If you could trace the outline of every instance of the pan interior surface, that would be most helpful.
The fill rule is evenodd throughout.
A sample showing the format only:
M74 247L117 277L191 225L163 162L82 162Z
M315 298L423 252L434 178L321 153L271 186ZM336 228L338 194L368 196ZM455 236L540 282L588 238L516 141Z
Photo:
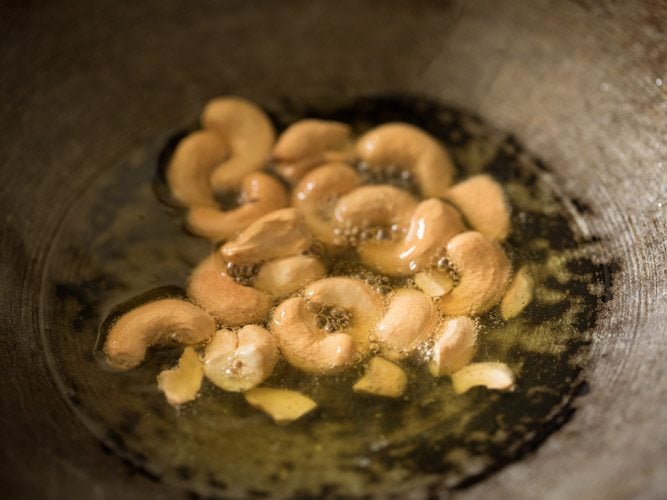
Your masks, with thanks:
M359 375L359 368L333 377L304 377L282 363L267 384L302 390L321 405L316 415L285 427L275 426L266 416L248 407L240 394L226 393L205 382L199 399L177 411L168 405L156 386L156 374L177 362L179 349L152 350L143 365L127 374L104 370L99 348L104 339L103 320L128 301L180 295L192 268L212 250L212 245L181 230L181 211L158 202L154 188L158 157L126 161L97 178L70 208L53 241L43 276L40 314L42 337L51 367L65 398L104 446L143 474L201 495L386 495L470 485L536 446L569 416L572 399L585 385L581 372L587 360L590 331L610 285L608 269L595 261L595 242L582 236L571 200L560 196L547 166L526 152L511 136L493 129L472 114L420 97L396 95L361 98L335 109L269 110L280 131L296 116L329 118L351 123L358 133L386 121L408 121L424 128L448 146L462 175L488 173L504 183L512 205L514 230L508 246L515 267L528 266L536 281L535 299L518 319L505 323L495 311L482 318L481 346L475 360L507 362L517 372L518 390L507 394L476 388L463 395L455 395L447 378L435 379L415 366L406 397L393 402L355 394L349 389Z

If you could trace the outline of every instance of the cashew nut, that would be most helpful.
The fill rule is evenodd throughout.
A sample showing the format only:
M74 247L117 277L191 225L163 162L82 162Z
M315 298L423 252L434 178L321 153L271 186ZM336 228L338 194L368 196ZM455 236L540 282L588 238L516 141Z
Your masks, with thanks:
M272 151L272 157L277 162L276 171L287 180L292 183L297 181L312 168L326 161L347 159L351 152L351 129L349 125L339 122L314 119L303 119L292 124L280 135Z
M444 249L448 241L454 236L464 230L460 217L455 209L438 199L432 198L421 202L411 214L409 227L405 236L402 240L392 242L382 241L373 241L363 242L358 249L361 260L370 266L386 274L399 275L410 274L431 267Z
M335 207L334 214L336 220L340 226L348 228L356 228L361 229L374 226L389 227L393 224L405 226L409 220L412 213L417 205L415 199L405 191L389 185L369 185L358 187L340 198Z
M410 124L394 122L382 125L372 129L357 140L356 145L356 152L360 159L368 164L370 168L384 168L397 165L408 170L414 175L416 183L425 197L434 197L443 196L447 191L455 170L452 162L446 150L437 140L422 130Z
M219 387L225 390L235 392L242 392L257 386L269 377L276 363L278 353L276 344L269 331L256 325L246 325L237 332L226 329L218 330L206 348L204 358L204 370L206 377Z
M190 276L187 293L194 301L221 323L228 326L244 325L250 323L266 321L271 303L271 298L263 292L254 288L241 285L223 271L219 256L213 254L201 262L193 271Z
M240 233L235 239L226 243L220 250L225 259L238 263L251 263L277 259L301 253L308 249L312 242L312 237L306 226L302 215L294 208L286 208L271 212L257 220Z
M216 201L210 182L210 177L213 170L229 156L229 147L224 138L212 131L201 130L190 133L178 143L165 173L168 186L174 199L184 206L202 205L207 206L216 206Z
M428 297L440 297L448 293L453 289L454 283L452 279L448 273L435 269L431 269L431 270L418 273L414 276L415 283Z
M321 166L307 173L299 182L294 189L292 197L292 204L304 215L305 223L318 239L328 245L334 246L338 243L334 228L333 212L339 198L361 184L361 178L353 168L344 163L337 162Z
M386 357L392 360L402 359L415 350L421 343L430 338L437 319L435 308L430 298L420 291L409 289L399 289L391 298L385 314L375 327L374 333L380 345L380 351Z
M245 399L249 404L271 416L276 423L280 425L287 424L304 416L312 411L317 407L317 403L311 399L293 390L260 387L249 390L245 394Z
M506 391L512 391L515 387L515 380L513 372L506 364L498 362L482 362L471 364L455 372L451 376L454 391L458 394L462 394L476 386L484 386L490 389Z
M477 346L477 323L469 317L462 316L446 320L439 333L435 335L435 340L429 365L429 371L435 377L451 374L469 364L476 352Z
M104 347L105 356L110 366L120 370L128 370L137 366L143 361L148 347L172 343L187 345L194 345L208 340L215 330L215 321L208 313L189 302L178 299L162 299L139 306L128 312L118 319L109 330Z
M393 363L378 356L371 358L364 376L357 381L353 387L353 391L380 396L396 398L403 395L407 386L407 377L404 371L400 367Z
M500 185L487 174L474 176L451 187L445 195L446 199L455 205L463 214L471 228L494 240L504 241L510 231L510 210L504 193Z
M187 226L195 234L214 240L228 239L233 237L265 214L284 207L288 202L287 192L281 183L271 176L260 172L253 172L244 177L241 184L241 205L237 208L227 211L221 210L215 207L199 206L191 208L187 217Z
M222 135L229 143L231 156L228 160L221 163L213 171L210 179L214 190L219 191L226 191L238 188L244 176L265 166L275 139L275 130L269 118L261 108L249 101L238 97L219 97L208 102L202 112L201 121L204 127L214 130Z
M480 233L472 231L468 231L453 237L447 244L447 259L459 276L459 284L449 293L442 298L440 302L441 311L447 316L482 314L499 302L507 286L511 270L510 262L502 250L491 240Z
M158 384L158 389L164 393L169 404L176 406L186 403L195 399L200 389L203 377L203 372L202 363L196 351L191 347L186 347L183 352L179 360L177 367L163 371L157 376Z
M257 276L254 286L276 298L285 296L300 289L310 282L320 278L324 275L326 271L324 266L316 257L301 255L276 260L266 263L262 266Z
M519 315L523 310L533 299L533 292L534 282L525 265L516 273L503 297L500 305L500 309L503 319L508 320Z

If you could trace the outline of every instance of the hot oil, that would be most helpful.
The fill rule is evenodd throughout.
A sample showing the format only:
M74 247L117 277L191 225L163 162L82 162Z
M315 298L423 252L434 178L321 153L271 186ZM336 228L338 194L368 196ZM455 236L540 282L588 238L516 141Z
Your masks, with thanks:
M156 374L175 363L179 349L150 350L144 364L132 372L116 373L100 369L96 356L105 331L98 340L99 326L119 305L144 293L178 296L195 264L214 249L211 244L182 231L180 210L158 202L150 189L151 157L103 177L67 216L48 262L42 316L45 343L67 399L108 450L122 457L134 471L202 495L240 496L270 494L274 496L372 495L385 497L466 486L536 446L571 415L573 397L585 388L583 371L597 311L609 288L609 268L594 263L596 242L582 240L576 230L575 217L553 188L549 171L508 136L484 125L478 118L428 100L408 97L364 98L341 109L296 110L292 115L334 119L352 124L358 134L385 121L408 121L421 127L445 143L460 170L458 180L484 171L503 183L512 206L512 232L504 247L516 270L526 265L535 282L535 298L519 317L505 322L495 309L480 318L480 347L474 361L498 360L509 364L517 375L517 390L508 394L476 388L462 395L454 394L448 377L433 378L422 363L425 351L401 364L410 376L405 397L392 400L354 393L351 388L363 371L363 364L334 376L308 376L281 361L265 385L299 390L319 403L317 412L283 428L246 403L241 394L227 393L205 381L199 399L179 410L171 408L157 389ZM413 279L382 276L360 264L353 251L323 258L331 275L352 275L365 280L385 296L400 287L415 287ZM356 166L367 183L388 182L417 194L413 181L398 169L385 179L360 165ZM169 200L163 184L156 183L161 200ZM162 156L163 166L169 157L169 147ZM252 272L239 278L252 281Z

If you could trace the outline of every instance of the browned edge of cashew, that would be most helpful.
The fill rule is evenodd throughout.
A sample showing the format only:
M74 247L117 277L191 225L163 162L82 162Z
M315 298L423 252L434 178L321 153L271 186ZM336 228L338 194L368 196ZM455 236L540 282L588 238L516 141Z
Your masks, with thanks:
M278 352L276 343L269 331L257 325L247 325L236 331L225 329L218 330L206 348L204 356L204 370L206 377L223 390L235 392L243 392L257 386L270 376L278 358Z
M356 143L356 152L358 157L372 168L383 168L397 165L410 171L413 175L418 186L425 197L436 197L443 196L451 183L455 170L452 160L447 152L440 142L423 130L413 125L397 122L392 122L381 125L372 129L360 137Z
M189 134L179 142L170 160L165 172L166 181L172 196L179 203L188 207L196 205L205 206L215 206L216 202L214 193L210 183L210 176L214 169L229 156L229 147L225 139L215 132L207 130L199 130Z
M187 291L192 300L213 316L220 323L227 326L238 326L250 323L258 323L266 320L271 304L271 298L266 293L251 287L242 285L238 283L224 272L220 257L215 253L202 261L192 272L190 276Z
M253 172L244 177L241 184L241 203L239 207L226 211L216 207L204 206L195 206L190 209L187 216L187 227L193 233L212 240L223 240L232 238L245 229L253 222L270 212L285 207L288 203L288 195L282 183L270 175L262 172Z
M324 276L326 272L326 268L316 257L305 255L298 255L268 262L262 265L257 276L254 284L255 288L263 291L275 298L283 297L292 293L302 288L309 283Z
M275 140L275 132L272 122L263 110L255 104L243 98L232 96L213 98L205 106L201 116L201 120L203 127L214 130L228 141L230 148L230 158L217 166L212 172L210 179L211 185L215 191L225 191L238 189L243 177L249 173L261 169L266 165Z
M444 197L459 209L472 229L481 233L493 240L502 241L507 237L511 230L510 207L501 186L487 174L471 177L451 187Z
M435 377L451 374L469 364L477 350L478 325L474 319L464 316L447 319L434 335L434 342L428 368L431 374Z
M173 406L178 406L196 399L198 393L200 389L203 378L203 366L198 354L193 347L186 347L183 352L176 367L161 371L157 378L158 389L163 392L169 404Z
M376 324L373 334L380 346L380 351L382 355L391 360L403 359L417 349L420 345L431 337L437 320L437 314L431 299L422 292L412 289L399 289L391 296L385 313L381 320Z
M499 302L508 284L511 271L510 261L500 247L491 240L480 233L472 231L468 231L455 236L448 242L446 255L450 264L459 275L459 284L449 293L440 299L439 306L441 311L447 316L468 315L478 315L484 313Z
M122 315L109 329L103 350L110 366L119 370L128 370L137 366L142 362L148 347L173 343L185 345L194 345L208 340L215 331L215 321L209 314L192 303L179 299L160 299L140 306Z
M403 395L407 387L407 376L403 369L394 363L379 356L374 356L369 362L365 373L353 386L353 391L378 396L397 398Z

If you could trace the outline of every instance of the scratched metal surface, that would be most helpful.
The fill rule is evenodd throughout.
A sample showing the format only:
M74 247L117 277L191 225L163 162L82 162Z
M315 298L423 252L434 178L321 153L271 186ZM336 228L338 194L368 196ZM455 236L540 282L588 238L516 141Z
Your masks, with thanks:
M304 102L334 103L358 95L397 92L422 93L476 112L498 128L513 132L521 142L551 165L564 192L591 207L580 217L585 229L602 238L605 250L619 265L612 298L598 321L588 375L590 392L577 400L577 410L571 420L536 451L480 483L450 496L461 498L659 498L667 493L667 417L666 413L667 305L667 5L660 1L628 2L487 1L473 2L383 2L335 2L251 3L235 1L197 3L157 2L4 2L0 8L1 120L0 153L0 361L2 367L0 413L1 485L16 498L145 498L186 497L132 471L101 448L60 397L43 358L39 339L39 290L50 241L69 207L99 174L124 161L154 155L175 125L190 122L207 98L221 92L242 94L271 108L285 96L297 96Z

